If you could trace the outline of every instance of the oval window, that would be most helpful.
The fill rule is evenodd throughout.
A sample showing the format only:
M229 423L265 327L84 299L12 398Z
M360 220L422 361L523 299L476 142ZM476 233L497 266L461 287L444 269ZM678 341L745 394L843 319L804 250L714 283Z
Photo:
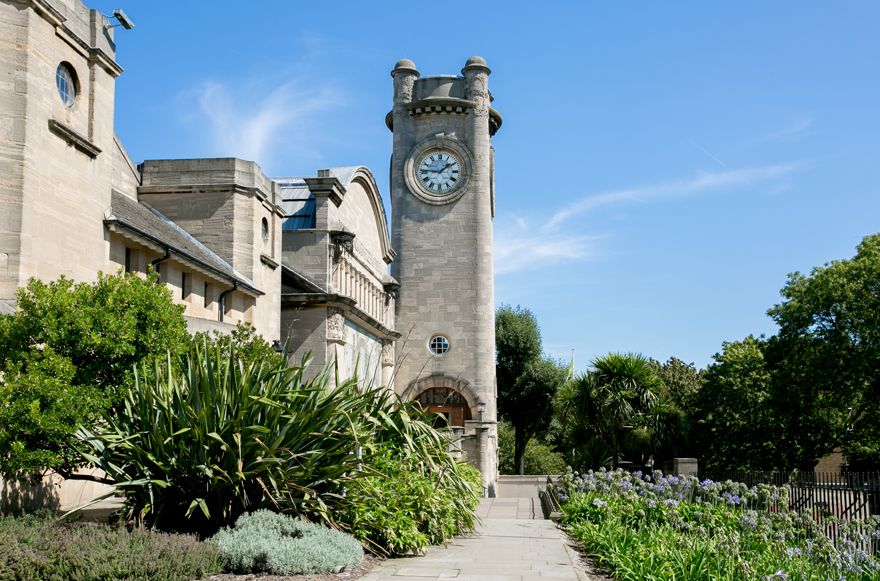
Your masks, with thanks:
M77 95L77 82L75 72L72 66L68 63L62 62L58 67L56 71L56 83L60 98L67 107L73 106Z

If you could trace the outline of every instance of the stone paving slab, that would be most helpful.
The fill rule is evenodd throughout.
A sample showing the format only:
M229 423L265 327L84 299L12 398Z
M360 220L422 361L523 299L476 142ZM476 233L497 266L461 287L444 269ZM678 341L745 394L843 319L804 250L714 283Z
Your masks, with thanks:
M361 579L361 581L424 581L428 579L455 579L459 581L585 581L598 578L588 575L580 565L578 556L567 545L567 539L552 521L544 520L538 499L497 498L482 500L477 511L481 522L474 534L458 537L445 546L431 547L424 556L393 559L386 560Z

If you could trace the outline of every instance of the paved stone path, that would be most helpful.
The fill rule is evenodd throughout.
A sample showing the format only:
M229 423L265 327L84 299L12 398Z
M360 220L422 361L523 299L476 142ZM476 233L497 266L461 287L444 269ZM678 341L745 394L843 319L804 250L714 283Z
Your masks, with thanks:
M423 581L427 579L456 579L460 581L511 581L550 580L581 581L593 578L581 570L577 554L567 546L566 538L552 521L544 520L539 500L535 498L495 498L482 500L477 512L482 521L474 535L457 537L447 546L431 547L425 556L386 560L364 577L360 581Z

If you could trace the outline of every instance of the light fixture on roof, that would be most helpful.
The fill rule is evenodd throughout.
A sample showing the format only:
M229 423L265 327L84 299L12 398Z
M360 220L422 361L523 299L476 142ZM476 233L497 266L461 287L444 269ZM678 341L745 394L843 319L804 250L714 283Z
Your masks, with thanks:
M112 26L109 28L113 28L121 26L127 30L131 30L135 27L134 23L122 9L116 9L113 13L113 17L117 20L118 24Z

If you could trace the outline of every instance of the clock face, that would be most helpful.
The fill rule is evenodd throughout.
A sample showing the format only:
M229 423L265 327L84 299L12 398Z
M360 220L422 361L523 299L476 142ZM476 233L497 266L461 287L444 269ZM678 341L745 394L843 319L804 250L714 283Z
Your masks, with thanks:
M453 153L444 149L430 150L420 159L417 170L417 178L425 190L437 196L442 196L454 191L462 180L462 171L458 160Z

